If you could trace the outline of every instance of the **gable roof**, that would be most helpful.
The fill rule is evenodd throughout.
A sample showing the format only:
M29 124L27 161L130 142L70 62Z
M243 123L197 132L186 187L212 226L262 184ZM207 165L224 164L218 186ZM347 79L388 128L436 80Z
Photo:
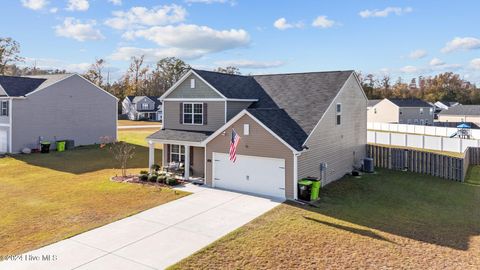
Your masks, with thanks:
M55 74L53 75L47 75L25 76L22 77L18 76L0 76L0 84L9 97L16 97L25 96L33 92L47 87L65 78L72 76L74 74Z
M373 100L368 100L368 105L366 106L371 107L372 107L374 106L381 101L383 100L380 99L371 99Z
M300 152L303 148L303 144L308 136L302 128L282 109L275 109L262 108L258 109L247 109L247 111L263 124L276 134L282 139L296 150Z
M438 114L443 115L473 115L480 116L480 105L457 105L452 107L451 107L447 110L443 110Z
M387 99L399 107L431 107L433 106L423 100L411 98L413 99Z
M160 96L126 96L127 99L132 103L136 103L140 101L145 98L147 98L153 101L155 105L154 104L155 111L158 110L162 103L160 102L159 97ZM151 110L143 110L146 111L153 111Z

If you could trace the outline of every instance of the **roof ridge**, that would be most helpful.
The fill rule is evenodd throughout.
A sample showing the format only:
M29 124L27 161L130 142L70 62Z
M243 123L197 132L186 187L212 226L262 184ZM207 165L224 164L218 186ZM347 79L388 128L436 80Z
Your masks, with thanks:
M335 70L333 71L316 71L302 72L298 72L280 73L263 74L253 75L249 75L253 77L262 76L266 76L285 75L294 75L309 74L328 73L347 73L356 72L353 70Z

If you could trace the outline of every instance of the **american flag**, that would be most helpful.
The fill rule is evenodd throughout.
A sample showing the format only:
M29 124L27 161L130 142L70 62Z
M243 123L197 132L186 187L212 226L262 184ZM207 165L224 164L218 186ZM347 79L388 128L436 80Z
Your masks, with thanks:
M230 144L229 158L234 164L236 161L236 152L238 144L240 140L240 136L236 133L234 129L232 129L232 132Z

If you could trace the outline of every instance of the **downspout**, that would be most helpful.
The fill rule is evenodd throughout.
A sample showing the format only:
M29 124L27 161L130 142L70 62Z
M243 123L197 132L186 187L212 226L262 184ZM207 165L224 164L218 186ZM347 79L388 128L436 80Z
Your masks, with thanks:
M8 105L9 109L9 121L10 125L9 130L9 139L8 137L9 144L8 149L9 153L13 153L13 151L12 146L13 148L12 141L12 137L13 131L12 133L13 125L13 115L12 113L13 109L12 105L13 103L13 99L11 98L10 97Z

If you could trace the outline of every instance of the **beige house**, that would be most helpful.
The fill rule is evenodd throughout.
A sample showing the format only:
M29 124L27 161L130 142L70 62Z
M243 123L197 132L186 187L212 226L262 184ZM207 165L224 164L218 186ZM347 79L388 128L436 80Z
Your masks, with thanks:
M433 125L434 119L434 107L425 101L417 99L384 99L379 102L377 102L372 106L368 108L367 116L368 122L396 123L403 124L428 125Z
M170 162L183 162L186 166L184 178L200 177L204 179L206 184L213 187L239 191L285 199L297 199L297 180L308 176L321 178L324 185L342 177L360 165L366 154L366 113L367 99L353 71L323 72L250 76L232 75L192 69L160 98L163 105L164 119L163 129L147 137L150 149L150 165L154 162L154 144L162 144L164 166ZM235 163L229 160L229 151L233 130L241 137L236 151L237 159Z
M459 105L448 108L448 110L442 110L438 115L438 122L451 122L458 123L467 122L476 124L480 126L480 105Z

